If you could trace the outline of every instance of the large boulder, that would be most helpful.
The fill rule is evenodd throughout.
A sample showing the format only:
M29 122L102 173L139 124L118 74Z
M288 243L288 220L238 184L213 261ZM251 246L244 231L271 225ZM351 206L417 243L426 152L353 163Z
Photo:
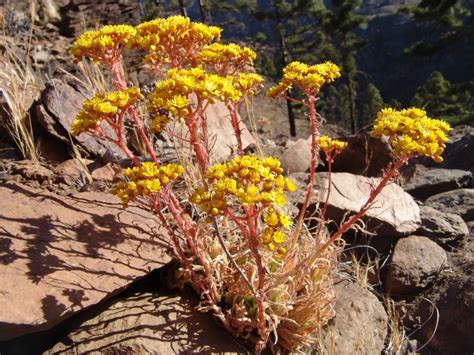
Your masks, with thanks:
M444 212L440 212L429 206L420 206L421 227L416 232L417 235L425 236L439 244L441 246L448 247L456 245L467 237L469 233L467 225L459 215Z
M98 302L122 289L135 280L170 261L168 254L169 240L163 229L156 223L153 214L134 206L124 210L116 197L108 194L94 192L78 193L69 197L60 197L51 193L12 183L0 185L0 199L5 202L0 205L0 282L2 289L0 296L0 341L24 334L48 329L64 319Z
M176 354L199 353L203 354L231 352L236 353L242 350L229 334L213 320L212 315L196 312L197 300L186 294L168 294L164 292L135 294L115 301L90 319L81 320L76 329L67 335L68 342L60 342L44 354L70 353L78 354L98 352L108 354Z
M319 349L318 353L327 354L378 354L382 353L387 332L388 317L382 304L373 293L357 284L346 280L335 285L336 301L335 308L336 316L327 327L323 328L321 339L323 349Z
M470 221L474 221L474 189L465 189L460 189L446 192L434 195L428 198L425 202L425 204L434 208L442 212L448 213L452 213L460 215L466 222Z
M371 231L376 231L379 235L390 236L403 236L415 232L420 224L419 207L410 195L397 185L391 182L383 189L363 218L366 224L366 228ZM327 217L338 225L342 222L347 213L353 214L359 211L369 197L373 187L379 182L380 178L369 178L348 173L332 173L331 178L331 191L328 202ZM315 201L308 210L308 214L312 214L320 201L325 201L328 187L327 173L317 173L315 187ZM298 181L299 191L293 198L300 206L304 200L306 182L309 180L309 174L292 174L292 178Z
M411 168L409 173L405 174L406 178L404 184L404 189L409 193L416 198L423 200L433 195L448 191L470 186L472 177L472 173L469 171L454 169L429 169L421 165L417 164Z
M447 256L446 252L434 242L425 237L413 236L409 236L398 241L395 247L392 258L389 264L385 283L385 287L390 294L410 294L421 290L433 282L441 271L443 267L447 266Z

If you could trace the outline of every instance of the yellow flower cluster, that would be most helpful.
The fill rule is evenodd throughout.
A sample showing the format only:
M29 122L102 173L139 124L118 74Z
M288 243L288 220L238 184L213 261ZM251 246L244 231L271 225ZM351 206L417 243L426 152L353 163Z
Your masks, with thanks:
M243 96L250 95L250 96L255 94L257 89L262 88L263 84L262 85L263 80L261 76L257 74L251 73L240 73L233 78L233 82L234 88L240 92Z
M286 235L282 229L288 229L292 224L291 219L275 207L286 205L286 192L296 191L296 185L290 180L282 175L283 170L278 160L272 157L261 159L255 156L247 156L237 157L226 163L216 164L209 168L206 174L208 188L199 188L190 196L190 201L200 206L203 211L214 216L226 213L226 209L233 201L245 206L254 206L259 204L263 207L264 221L267 226L262 233L262 241L271 251L275 250L275 245L284 243ZM283 255L286 251L283 247L278 247L277 252Z
M87 100L83 103L82 109L78 112L77 116L73 122L71 131L73 135L77 135L83 132L96 129L104 119L109 119L113 120L120 114L127 110L130 106L143 99L144 97L141 93L139 88L135 87L131 87L124 91L116 91L105 94L98 94L91 99Z
M377 116L371 133L373 137L387 136L393 149L392 154L398 158L422 156L430 157L437 162L442 162L444 158L440 157L444 150L447 139L447 132L451 129L449 124L443 121L429 118L424 110L417 108L404 109L399 111L391 108L381 109Z
M283 69L283 76L280 82L275 86L269 89L268 94L270 97L274 97L282 95L288 90L295 86L299 87L306 95L315 95L319 92L322 85L326 83L331 83L341 75L337 65L328 61L324 63L310 66L297 61L289 64Z
M273 204L281 206L286 204L285 192L297 190L295 184L290 180L282 175L283 170L278 160L271 157L261 159L255 156L247 156L237 157L228 162L214 165L208 169L206 176L209 186L209 190L199 189L191 196L191 201L201 206L204 211L213 215L221 214L228 204L229 199L233 198L241 204L249 206L259 203L266 204Z
M207 65L215 69L216 72L222 75L234 73L238 70L242 70L247 66L251 66L256 57L256 53L248 47L241 47L236 44L229 44L213 43L213 44L205 46L199 53L197 57L197 63L203 65Z
M154 162L143 162L140 167L127 168L122 171L123 176L125 177L127 181L121 181L117 183L115 188L112 192L120 198L125 207L129 202L133 200L138 196L147 196L157 192L165 185L171 181L175 180L184 172L184 168L182 166L173 163L158 167Z
M292 226L293 222L288 216L272 206L266 209L266 211L263 217L264 221L267 226L263 231L262 236L262 240L263 244L267 246L268 250L273 251L275 250L275 245L279 245L276 249L277 253L283 256L286 252L286 249L282 245L286 240L286 234L285 229L287 230Z
M134 27L126 25L107 25L96 31L88 31L82 34L73 44L71 49L71 53L77 60L81 60L83 57L87 57L96 62L104 61L105 62L111 63L119 58L123 51L126 45L133 41L136 31Z
M149 103L148 108L150 113L156 115L152 122L152 129L159 132L169 120L168 113L179 118L185 118L192 110L191 103L189 99L189 94L195 94L199 100L206 100L213 104L217 102L217 100L237 102L241 100L242 96L254 93L255 88L261 85L262 78L255 74L241 74L235 77L229 76L224 77L205 72L201 67L179 70L175 69L169 70L166 75L166 79L157 82L153 91L149 96Z
M344 149L348 146L348 143L336 139L332 139L332 138L328 136L323 135L319 137L319 146L321 150L327 153L327 152L336 151L340 151Z
M136 27L137 33L134 45L148 52L143 61L155 65L168 64L172 62L173 58L184 58L190 62L199 50L211 41L219 39L222 29L218 27L192 22L188 18L181 16L172 16L165 19L160 18L147 22L141 24Z

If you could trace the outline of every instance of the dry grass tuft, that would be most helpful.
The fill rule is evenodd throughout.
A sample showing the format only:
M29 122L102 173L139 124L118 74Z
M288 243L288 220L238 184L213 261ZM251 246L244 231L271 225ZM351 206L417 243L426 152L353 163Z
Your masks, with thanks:
M0 55L0 90L1 118L0 125L5 129L9 136L19 149L24 158L34 160L38 159L29 109L34 100L38 98L43 84L41 77L33 68L28 57L30 41L27 38L26 48L22 48L21 43L16 43L9 37L2 35L0 38L0 49L2 52Z

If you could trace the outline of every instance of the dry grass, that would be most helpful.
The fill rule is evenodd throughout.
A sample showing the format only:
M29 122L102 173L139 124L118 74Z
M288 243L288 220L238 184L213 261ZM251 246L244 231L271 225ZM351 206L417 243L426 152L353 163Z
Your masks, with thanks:
M32 64L29 59L29 53L31 41L31 32L24 42L20 40L13 40L2 33L0 40L0 45L2 52L0 55L0 99L3 107L0 125L5 128L9 136L19 149L24 158L34 160L38 159L29 109L34 100L38 98L43 84L41 77L33 68Z

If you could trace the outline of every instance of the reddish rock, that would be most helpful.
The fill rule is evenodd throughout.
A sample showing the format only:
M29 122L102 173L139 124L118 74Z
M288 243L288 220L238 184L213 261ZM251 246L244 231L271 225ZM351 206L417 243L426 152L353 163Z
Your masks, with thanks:
M29 160L23 160L14 163L12 170L13 174L19 174L24 178L28 180L36 180L40 182L46 181L51 179L54 173L49 169L43 166L37 162Z
M124 288L133 281L170 261L170 257L166 253L170 241L151 213L135 207L124 210L115 196L103 193L78 193L70 197L60 197L54 194L11 183L0 185L0 200L9 202L0 205L1 226L0 233L0 282L2 289L0 296L0 341L32 332L48 329L62 320L94 304Z
M88 166L94 164L94 161L86 159L70 159L56 166L54 170L57 176L56 179L60 182L62 182L68 185L72 185L79 180L87 181L87 178L90 174Z
M53 79L46 87L42 94L39 102L36 106L36 116L39 122L47 132L72 148L78 147L72 147L71 138L71 126L78 113L87 97L73 87L59 80ZM109 150L120 156L124 154L113 144L99 137L88 134L82 134L72 139L77 141L80 147L89 154L100 157L104 155L107 150ZM108 128L104 126L104 130L112 135Z
M167 294L161 291L159 294L153 293L136 294L126 299L119 299L95 316L80 323L78 329L67 335L67 344L60 342L44 354L55 354L67 352L80 354L93 352L101 349L100 353L113 354L175 354L198 353L205 354L230 352L235 353L243 351L229 333L228 333L213 320L212 315L196 312L197 300L187 294Z

